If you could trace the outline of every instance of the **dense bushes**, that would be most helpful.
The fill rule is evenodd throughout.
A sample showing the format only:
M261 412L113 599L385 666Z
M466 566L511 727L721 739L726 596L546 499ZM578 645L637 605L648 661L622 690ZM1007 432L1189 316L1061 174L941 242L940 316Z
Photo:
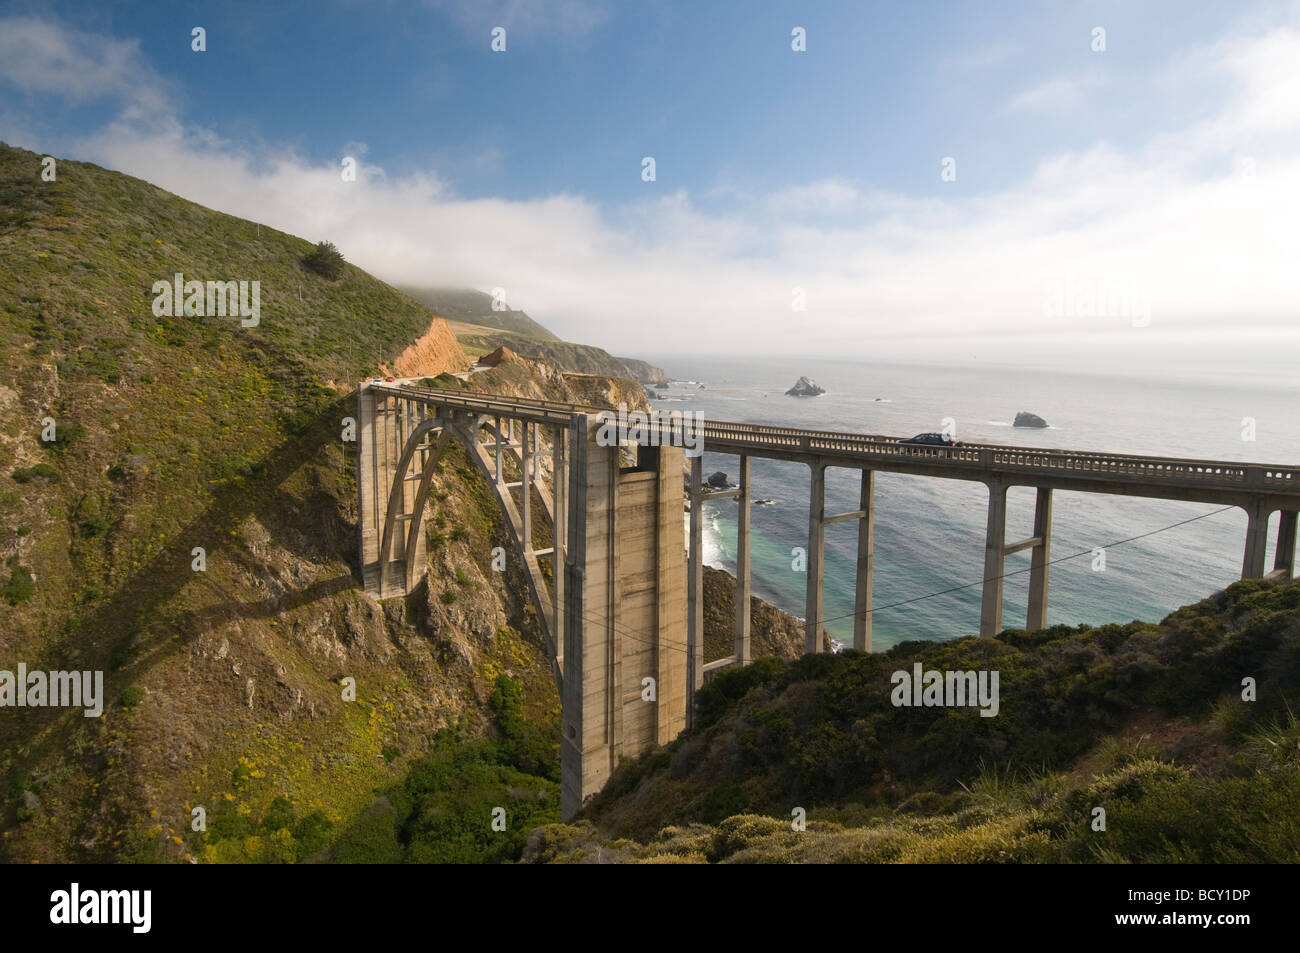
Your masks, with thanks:
M4 588L4 597L9 606L14 606L27 601L34 595L35 585L31 573L25 567L18 566L14 567Z
M304 265L310 270L332 281L342 278L344 273L345 260L335 245L327 241L321 241L315 247L303 260Z
M1300 792L1299 738L1258 742L1260 726L1282 717L1300 679L1300 585L1280 586L1257 580L1237 583L1221 596L1174 613L1158 625L1141 623L1006 633L1002 638L903 644L884 654L817 655L786 664L771 659L721 673L698 693L699 727L671 746L663 757L626 764L586 812L603 833L647 839L666 824L717 823L729 815L756 813L786 819L793 804L819 810L891 811L922 793L951 798L980 776L1021 777L1035 771L1053 783L1013 809L1025 811L1027 856L1039 856L1039 829L1052 833L1053 850L1075 859L1103 859L1095 850L1115 850L1128 859L1275 857L1291 848L1296 829L1285 823L1265 839L1260 825ZM1067 803L1060 794L1065 770L1140 713L1158 713L1192 720L1192 735L1211 736L1222 760L1225 743L1243 743L1260 754L1249 764L1221 765L1222 778L1193 777L1180 768L1147 764ZM998 671L1000 707L997 717L981 717L977 707L894 707L890 674L920 661L925 670ZM1110 798L1127 831L1107 842L1085 838L1071 849L1064 842L1078 830L1091 835L1086 812L1101 797ZM1291 761L1267 783L1237 782L1263 770L1262 756L1286 750ZM1162 810L1187 814L1165 825L1177 838L1164 846L1155 832ZM1214 831L1227 825L1243 829L1213 848ZM1257 701L1242 700L1242 679L1255 679Z
M438 731L431 753L414 762L404 780L382 791L362 816L343 832L318 811L299 818L291 801L279 796L259 816L235 806L220 804L210 816L204 854L207 861L282 863L316 860L338 863L479 863L517 860L533 827L559 821L558 755L559 723L554 717L541 726L525 716L523 684L502 674L496 680L489 704L497 725L493 737L471 737L465 726Z

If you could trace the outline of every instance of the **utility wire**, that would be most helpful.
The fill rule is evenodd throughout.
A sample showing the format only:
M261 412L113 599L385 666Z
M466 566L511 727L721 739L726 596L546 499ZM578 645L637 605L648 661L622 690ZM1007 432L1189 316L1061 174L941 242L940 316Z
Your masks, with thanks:
M1123 545L1168 531L1234 509L1233 504L1140 534L1050 560L1046 565L1050 566L1093 553L1097 548L1108 549ZM915 603L981 585L987 582L1033 571L1031 566L966 584L960 585L880 606L873 606L870 612L881 611ZM584 620L612 629L621 636L638 643L663 647L688 649L690 644L673 640L662 642L657 639L638 638L638 635L646 635L645 630L629 628L617 623L611 623L608 618L583 615ZM857 617L857 612L817 620L819 627L828 622ZM563 634L559 633L556 639L562 643ZM546 554L551 557L554 563L554 554Z

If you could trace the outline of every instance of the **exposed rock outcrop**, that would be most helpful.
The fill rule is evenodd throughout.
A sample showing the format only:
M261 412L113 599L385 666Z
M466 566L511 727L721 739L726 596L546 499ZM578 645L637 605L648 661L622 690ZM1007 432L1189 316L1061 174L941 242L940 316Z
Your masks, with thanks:
M1020 411L1016 416L1013 425L1014 427L1033 428L1043 429L1049 426L1047 422L1039 416L1030 412Z
M444 372L457 373L465 371L470 366L470 360L443 319L439 317L434 317L426 333L403 351L393 362L391 371L386 365L379 365L384 373L400 377L434 377Z
M787 396L806 397L824 394L826 391L807 376L801 376L794 386L785 392Z

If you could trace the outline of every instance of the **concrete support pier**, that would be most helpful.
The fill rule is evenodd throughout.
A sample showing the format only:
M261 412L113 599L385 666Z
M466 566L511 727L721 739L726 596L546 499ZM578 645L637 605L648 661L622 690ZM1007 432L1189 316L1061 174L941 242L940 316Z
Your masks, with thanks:
M686 661L687 668L686 727L694 725L694 694L703 686L704 664L703 641L703 569L702 562L703 540L703 499L702 454L691 459L689 484L690 506L690 520L687 573L688 605Z
M562 673L564 662L563 654L565 623L565 591L567 542L569 535L568 504L568 484L565 431L555 427L553 434L552 489L553 497L552 586L553 630L556 634L557 664Z
M992 637L1002 631L1001 622L1002 614L1007 484L991 481L988 485L989 497L987 517L980 628L980 637Z
M1284 510L1279 511L1279 523L1274 562L1274 572L1280 572L1285 580L1290 581L1295 576L1295 559L1297 536L1297 510Z
M1243 507L1247 515L1247 528L1243 559L1242 579L1261 578L1264 574L1267 540L1268 521L1271 512L1262 502L1256 502Z
M562 768L561 815L569 819L604 784L619 761L673 739L686 725L688 674L686 591L685 540L681 485L683 455L680 447L638 447L636 467L622 468L620 446L601 446L592 437L600 425L594 415L574 414L573 458L569 470L569 511L582 517L572 522L565 563L566 591L561 757Z
M1030 580L1026 629L1030 631L1038 631L1046 627L1050 562L1050 546L1052 511L1052 490L1048 488L1038 488L1036 496L1034 526L1032 539Z
M751 583L750 560L750 513L751 499L750 476L750 457L742 453L739 458L739 492L737 498L737 534L734 633L734 655L736 664L748 665L752 658L751 643Z
M824 569L825 467L820 461L810 465L811 477L809 500L809 525L807 555L806 611L805 628L806 638L805 653L812 654L822 651L821 631L824 618Z
M853 647L856 651L871 652L872 638L874 536L874 495L875 471L865 470L861 474L860 513L858 531L855 592L854 639Z

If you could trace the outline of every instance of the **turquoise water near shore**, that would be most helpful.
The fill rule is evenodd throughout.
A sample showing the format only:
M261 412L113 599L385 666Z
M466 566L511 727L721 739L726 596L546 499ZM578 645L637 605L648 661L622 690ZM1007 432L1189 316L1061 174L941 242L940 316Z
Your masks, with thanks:
M709 419L909 436L942 428L942 418L953 417L961 441L1300 465L1300 380L1261 383L1224 374L1136 378L1014 368L954 368L785 359L738 361L646 356L675 379L651 404L661 409L700 411ZM1054 496L1052 559L1086 553L1051 566L1048 624L1155 621L1182 605L1199 600L1239 578L1246 523L1244 513L1236 508L1118 546L1114 543L1214 511L1215 505L1058 491ZM980 483L881 473L877 475L873 649L882 650L907 639L942 640L978 631L987 493ZM754 498L771 498L773 505L752 507L752 582L755 594L799 617L804 617L806 574L793 570L791 549L806 546L809 471L804 465L755 459L751 463ZM826 527L826 629L840 642L851 643L856 521ZM704 505L706 563L734 571L735 503L720 501ZM1028 551L1007 557L1003 625L1022 627L1027 609ZM857 508L858 472L835 468L827 472L827 513ZM1033 488L1012 488L1008 498L1007 540L1031 536L1034 501ZM828 390L816 398L787 398L783 393L803 374ZM736 457L705 452L705 475L720 469L736 480ZM1037 413L1052 425L1046 431L1011 427L1019 410ZM891 608L882 607L972 582L969 588ZM1106 547L1105 571L1093 571L1092 548ZM1243 440L1243 418L1254 420L1255 440ZM1271 569L1277 518L1274 514L1266 563Z

